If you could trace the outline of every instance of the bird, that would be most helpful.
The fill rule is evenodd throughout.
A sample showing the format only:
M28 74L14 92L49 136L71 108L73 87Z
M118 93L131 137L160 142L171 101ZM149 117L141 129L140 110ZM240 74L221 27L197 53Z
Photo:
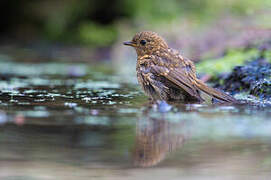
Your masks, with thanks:
M153 101L179 102L182 103L202 103L206 101L207 97L211 98L213 102L228 103L237 103L238 101L233 97L217 89L207 86L204 82L197 78L195 65L191 60L182 56L177 50L170 48L164 39L156 33L151 31L143 31L135 34L131 41L122 42L123 44L135 48L137 55L136 72L138 81L146 95Z

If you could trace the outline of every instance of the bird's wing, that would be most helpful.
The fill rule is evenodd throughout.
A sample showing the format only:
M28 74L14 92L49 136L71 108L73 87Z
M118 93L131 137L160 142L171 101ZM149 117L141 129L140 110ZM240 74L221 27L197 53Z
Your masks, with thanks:
M151 72L159 76L163 76L164 77L176 85L184 90L192 96L198 98L196 99L202 100L199 93L198 89L195 83L196 83L197 78L196 77L195 68L193 62L187 59L183 59L181 56L177 56L173 55L175 56L154 56L153 55L152 64Z
M209 87L206 85L196 77L195 67L193 62L188 59L185 59L179 55L172 55L171 57L169 56L157 56L153 58L152 65L152 73L156 73L156 75L162 76L164 77L176 85L183 89L192 96L193 96L200 100L201 101L203 100L200 95L200 91L204 92L210 96L224 102L236 103L238 102L236 99L229 95L223 92L213 88Z

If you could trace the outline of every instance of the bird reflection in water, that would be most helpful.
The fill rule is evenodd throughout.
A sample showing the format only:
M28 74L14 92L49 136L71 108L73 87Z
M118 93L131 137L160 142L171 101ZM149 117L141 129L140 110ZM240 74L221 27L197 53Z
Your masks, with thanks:
M154 166L158 164L166 158L168 154L176 150L182 146L186 138L187 134L182 132L182 128L184 125L184 123L176 123L170 122L167 118L168 113L152 113L150 109L146 109L137 121L136 128L136 136L135 145L134 149L133 154L134 165L138 167L150 167Z

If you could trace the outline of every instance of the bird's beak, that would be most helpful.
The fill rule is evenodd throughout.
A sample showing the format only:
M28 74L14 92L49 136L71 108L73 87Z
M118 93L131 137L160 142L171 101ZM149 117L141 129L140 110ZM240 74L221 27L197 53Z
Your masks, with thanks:
M135 47L136 45L136 43L132 41L127 41L122 43L125 45Z

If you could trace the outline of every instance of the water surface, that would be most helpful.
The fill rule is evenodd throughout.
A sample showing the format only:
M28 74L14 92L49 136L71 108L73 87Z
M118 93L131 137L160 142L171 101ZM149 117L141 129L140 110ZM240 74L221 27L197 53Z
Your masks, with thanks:
M110 63L96 64L64 63L21 63L9 61L0 61L0 180L44 180L63 179L68 180L83 179L177 179L271 179L271 108L263 106L223 106L201 105L194 104L173 106L169 112L163 113L159 112L159 107L150 105L136 83L134 76L125 76L117 74Z

